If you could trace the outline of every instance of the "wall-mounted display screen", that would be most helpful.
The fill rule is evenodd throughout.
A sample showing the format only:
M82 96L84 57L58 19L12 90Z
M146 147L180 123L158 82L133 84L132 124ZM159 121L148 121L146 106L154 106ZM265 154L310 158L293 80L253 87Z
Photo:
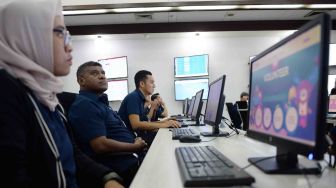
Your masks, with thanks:
M182 80L175 80L175 100L184 100L187 98L192 98L199 90L204 89L203 99L206 99L208 95L208 83L209 79L205 78L203 78L201 79Z
M122 101L128 93L128 81L126 80L110 80L112 81L108 81L108 90L105 92L108 96L109 101Z
M126 77L128 76L127 63L127 57L125 56L121 57L119 57L104 59L98 60L98 61L102 66L105 72L105 75L107 79L116 78L121 78Z
M174 61L175 69L175 77L183 77L200 76L204 76L208 75L208 67L209 57L206 53L205 55L183 56L185 57L175 57Z

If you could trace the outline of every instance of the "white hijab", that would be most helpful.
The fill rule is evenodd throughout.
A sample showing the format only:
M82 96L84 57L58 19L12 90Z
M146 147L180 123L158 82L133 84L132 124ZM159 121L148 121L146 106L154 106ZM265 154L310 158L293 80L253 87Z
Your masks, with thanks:
M60 79L56 78L53 73L54 69L53 50L53 29L55 16L60 16L63 20L61 4L59 0L0 0L0 69L4 69L10 74L21 81L25 85L32 90L34 94L40 102L48 107L53 112L58 102L56 94L62 92L63 84Z

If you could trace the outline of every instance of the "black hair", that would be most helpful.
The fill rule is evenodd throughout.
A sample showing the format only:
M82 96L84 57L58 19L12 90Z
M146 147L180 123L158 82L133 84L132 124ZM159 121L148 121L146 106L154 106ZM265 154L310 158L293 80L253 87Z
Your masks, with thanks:
M145 70L141 70L139 71L135 74L134 79L135 85L137 89L140 87L140 83L141 81L145 81L147 79L147 75L151 75L153 74L149 71Z
M161 94L158 93L156 93L151 96L151 101L153 101L157 98L159 98L157 97Z
M245 97L243 96L248 96L250 95L246 92L242 92L240 96L240 98Z
M102 65L97 62L93 61L88 61L90 62L86 62L79 66L77 70L76 75L78 77L84 73L86 69L87 68L93 66L98 66L102 67Z

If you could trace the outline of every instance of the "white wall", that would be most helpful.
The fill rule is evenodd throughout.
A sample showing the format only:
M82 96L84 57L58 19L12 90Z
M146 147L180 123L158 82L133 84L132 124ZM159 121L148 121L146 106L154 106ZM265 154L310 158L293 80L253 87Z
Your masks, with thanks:
M121 35L103 36L103 41L97 42L94 36L88 36L74 37L73 46L73 64L72 69L69 75L63 78L65 85L64 91L78 92L79 87L76 81L75 73L79 65L87 61L120 56L127 56L128 60L128 71L129 76L128 80L129 88L129 93L135 89L133 78L135 73L139 70L144 69L151 71L154 77L156 86L155 92L159 92L165 101L169 108L170 114L174 114L181 113L182 107L182 102L175 101L174 96L174 57L202 54L209 54L209 74L210 82L217 78L223 74L227 75L225 87L226 102L234 102L239 99L239 96L242 91L248 91L249 69L248 61L250 56L258 54L291 33L293 31L242 31L240 32L230 32L202 33L197 37L192 33L160 34L147 34ZM110 104L114 110L118 110L121 102L114 102ZM336 31L333 31L331 42L336 44Z

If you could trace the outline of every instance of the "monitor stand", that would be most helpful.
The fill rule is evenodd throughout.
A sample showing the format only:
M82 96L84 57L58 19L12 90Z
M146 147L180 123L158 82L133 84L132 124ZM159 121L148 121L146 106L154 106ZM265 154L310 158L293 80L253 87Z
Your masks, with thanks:
M279 157L271 156L273 157L260 157L250 158L247 160L265 173L270 174L319 174L321 173L321 169L316 161L312 161L305 158L301 158L299 162L298 159L297 154L293 153L287 153L287 154L280 155L276 155ZM278 147L277 149L277 154L278 152Z
M225 137L229 136L229 133L228 132L219 130L219 125L215 125L217 126L212 126L212 132L203 132L199 133L203 136L208 137Z

